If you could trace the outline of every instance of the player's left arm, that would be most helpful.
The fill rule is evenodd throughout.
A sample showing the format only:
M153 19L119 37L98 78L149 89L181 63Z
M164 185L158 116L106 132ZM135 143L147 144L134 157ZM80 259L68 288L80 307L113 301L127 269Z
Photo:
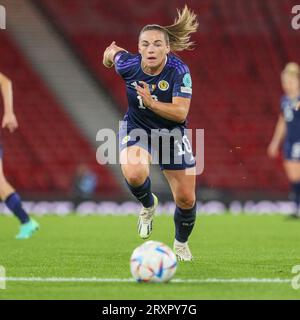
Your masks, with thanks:
M140 81L141 85L136 87L137 92L141 97L143 101L144 106L148 108L160 116L166 119L179 123L181 123L185 121L187 117L189 111L191 99L187 98L181 97L176 96L172 98L172 103L166 103L154 100L152 97L147 83Z
M4 74L0 73L0 87L3 98L4 104L4 113L2 121L2 128L8 128L10 132L13 132L18 126L17 120L13 109L13 93L12 84L11 80L4 75Z

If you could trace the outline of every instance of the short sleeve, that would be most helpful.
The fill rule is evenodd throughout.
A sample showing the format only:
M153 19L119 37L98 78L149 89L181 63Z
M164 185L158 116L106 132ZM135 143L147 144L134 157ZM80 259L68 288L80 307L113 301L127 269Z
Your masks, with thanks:
M139 62L139 55L135 55L125 51L120 51L114 56L115 69L118 74L124 78L129 76L132 70Z
M192 81L190 73L188 68L186 66L184 72L181 72L177 71L176 75L174 81L175 79L173 90L173 97L179 97L190 98L191 100L192 94Z

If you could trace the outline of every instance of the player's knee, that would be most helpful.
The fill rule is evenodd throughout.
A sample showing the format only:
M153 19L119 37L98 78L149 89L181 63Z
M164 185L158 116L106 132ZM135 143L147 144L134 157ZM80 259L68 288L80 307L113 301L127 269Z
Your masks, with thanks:
M138 170L133 170L129 172L125 175L125 177L128 183L132 186L138 186L142 185L145 181L147 177L147 173L143 170L140 170L136 169Z
M178 193L180 194L176 195L175 201L177 206L182 209L189 209L193 207L195 203L196 198L194 193L186 193L182 192L184 193Z

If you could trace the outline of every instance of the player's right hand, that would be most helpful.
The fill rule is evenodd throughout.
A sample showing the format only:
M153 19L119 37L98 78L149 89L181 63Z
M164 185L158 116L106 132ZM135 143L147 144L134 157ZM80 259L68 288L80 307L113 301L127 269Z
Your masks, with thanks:
M15 131L18 127L18 123L16 118L14 114L12 113L8 114L4 114L2 121L2 128L7 128L11 133Z
M115 41L113 41L106 49L104 52L103 57L103 65L108 68L110 68L114 65L114 61L113 60L116 53L120 51L126 51L126 50L116 45Z
M111 68L113 66L112 55L113 46L115 43L115 41L113 41L106 49L104 52L103 57L103 65L108 68Z

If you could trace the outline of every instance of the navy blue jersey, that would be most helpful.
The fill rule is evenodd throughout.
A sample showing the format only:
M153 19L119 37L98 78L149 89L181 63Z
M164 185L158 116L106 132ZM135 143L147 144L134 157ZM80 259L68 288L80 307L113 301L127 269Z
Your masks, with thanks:
M125 80L128 100L128 110L124 118L132 127L144 129L148 131L152 129L160 129L165 128L171 130L176 127L186 128L186 121L182 123L178 123L164 118L160 116L144 106L141 97L137 94L136 87L140 81L146 82L149 86L150 91L153 98L161 102L172 103L172 97L178 97L191 98L192 94L192 82L189 69L177 56L170 54L167 57L166 63L160 74L156 75L150 75L145 73L141 67L141 55L128 53L129 52L121 51L115 57L115 68L118 74Z
M293 142L300 142L300 110L296 111L295 106L300 100L300 95L297 99L293 100L292 100L286 96L281 97L281 110L283 114L286 123L287 129L287 131L286 140L292 143Z

